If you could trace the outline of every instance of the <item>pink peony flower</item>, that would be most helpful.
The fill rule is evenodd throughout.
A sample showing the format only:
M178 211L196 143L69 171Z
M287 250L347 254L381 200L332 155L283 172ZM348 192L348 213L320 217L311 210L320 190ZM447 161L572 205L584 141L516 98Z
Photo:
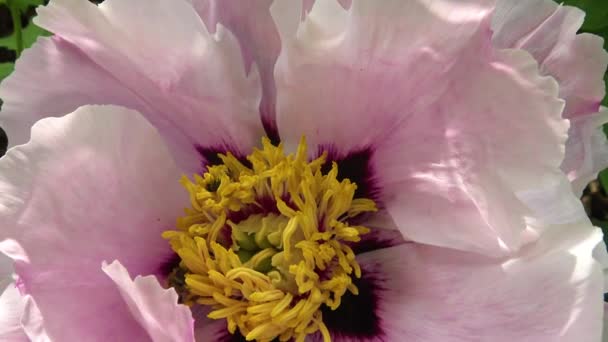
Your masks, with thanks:
M293 1L107 0L98 7L82 0L54 0L38 10L37 24L56 35L41 39L18 60L16 71L0 87L0 97L5 101L0 117L12 147L0 161L0 250L15 261L1 267L5 290L0 299L0 337L7 341L238 341L242 340L385 341L600 341L603 317L604 268L608 259L600 230L592 227L578 199L583 184L608 163L601 127L608 113L598 106L605 92L601 78L608 62L599 37L576 33L584 17L580 11L545 0L521 1L459 0L305 1L295 7Z

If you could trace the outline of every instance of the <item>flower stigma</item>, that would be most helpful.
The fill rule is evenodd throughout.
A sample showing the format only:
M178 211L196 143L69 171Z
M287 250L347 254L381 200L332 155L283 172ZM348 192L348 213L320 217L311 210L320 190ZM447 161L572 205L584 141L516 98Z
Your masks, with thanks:
M338 180L338 165L334 162L328 172L322 171L327 159L327 152L312 161L308 160L306 140L302 138L295 154L285 154L282 144L275 146L265 137L261 149L256 149L242 162L229 153L219 155L222 164L208 167L204 175L194 175L192 180L185 176L180 181L190 195L191 208L185 209L185 216L177 219L177 228L162 233L181 260L169 276L168 284L175 288L184 304L210 306L209 319L226 319L228 331L233 335L237 330L249 341L295 340L303 342L307 335L319 332L325 342L331 341L330 333L323 321L321 307L326 306L333 310L340 306L341 298L347 291L359 294L352 277L361 277L361 269L349 244L360 241L361 235L370 231L367 227L349 224L349 220L363 213L377 211L374 201L366 198L354 198L357 185L348 179Z

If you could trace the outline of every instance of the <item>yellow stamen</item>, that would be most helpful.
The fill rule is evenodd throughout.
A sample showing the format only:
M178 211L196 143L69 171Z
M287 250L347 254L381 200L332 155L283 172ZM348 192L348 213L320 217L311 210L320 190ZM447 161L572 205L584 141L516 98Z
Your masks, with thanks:
M375 203L370 199L354 197L357 185L346 179L338 180L338 164L333 163L329 172L325 174L321 170L326 161L326 154L309 162L305 139L301 140L295 155L284 153L281 145L273 146L268 139L262 139L262 149L256 149L247 157L250 167L230 154L220 155L222 165L212 166L202 175L194 175L191 180L184 176L180 181L189 194L191 205L177 221L177 229L164 232L163 236L181 259L180 264L170 275L169 284L175 287L184 303L190 305L206 305L212 307L208 317L214 319L226 319L230 333L240 332L248 340L268 342L274 339L304 341L308 335L319 331L325 342L331 341L330 333L323 322L321 309L325 306L335 310L340 304L342 296L347 292L359 294L352 278L361 276L361 270L348 243L360 241L361 235L370 231L365 227L349 225L347 220L362 213L376 210Z

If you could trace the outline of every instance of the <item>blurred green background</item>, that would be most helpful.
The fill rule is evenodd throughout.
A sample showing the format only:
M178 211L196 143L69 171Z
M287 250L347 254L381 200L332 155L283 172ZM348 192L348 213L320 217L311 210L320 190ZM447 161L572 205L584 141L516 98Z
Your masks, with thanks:
M0 81L11 73L14 68L14 63L23 50L31 46L39 36L45 36L50 34L32 23L32 19L36 14L35 7L49 2L46 0L0 0ZM608 169L600 173L597 180L591 183L585 191L582 200L588 213L595 225L601 227L605 233L605 238L608 242ZM608 50L608 0L567 0L558 2L568 5L577 6L586 12L586 18L580 32L589 32L604 37L605 41L604 45ZM6 136L0 128L0 157L6 150ZM608 96L604 98L603 104L608 106ZM606 73L604 79L608 86L608 73ZM91 2L99 3L104 0L91 0ZM608 135L608 124L603 128Z

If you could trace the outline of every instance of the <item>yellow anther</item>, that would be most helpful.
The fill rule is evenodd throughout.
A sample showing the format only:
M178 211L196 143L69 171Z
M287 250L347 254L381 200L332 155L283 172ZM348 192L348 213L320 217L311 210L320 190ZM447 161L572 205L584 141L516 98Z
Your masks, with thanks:
M245 265L254 269L261 272L265 271L269 271L271 267L271 257L277 253L276 249L271 248L267 248L261 251L260 251L251 258Z
M236 315L246 311L246 307L247 309L245 302L241 305L235 306L235 305L224 307L223 309L215 310L210 313L206 316L212 319L218 319Z
M300 300L295 306L288 311L284 312L279 315L275 317L274 322L275 322L280 325L288 325L288 322L292 321L297 320L299 314L306 303L306 301L302 300Z
M273 335L271 331L276 329L276 328L272 322L268 322L268 323L260 325L250 331L245 337L247 341L252 341L258 339L263 340L261 339L266 339L271 340Z
M331 339L330 334L326 326L322 321L317 319L317 320L314 321L318 324L318 327L321 332L324 341L330 341Z
M249 300L259 302L265 302L274 301L282 299L285 295L286 294L282 291L278 290L269 290L271 291L258 292L254 293L250 296L248 298Z
M247 312L253 314L258 314L271 312L276 305L277 305L277 301L272 301L272 302L261 304L250 306L247 308Z
M288 308L288 307L291 303L293 299L293 297L291 294L287 293L278 303L276 303L270 314L272 316L270 317L275 317L281 313Z
M189 193L190 208L185 209L185 216L178 218L175 230L163 232L163 236L182 260L179 265L171 274L169 284L175 287L185 305L210 305L209 319L226 319L229 333L238 331L250 341L270 342L275 339L282 341L304 341L308 335L319 332L325 342L331 342L331 336L323 320L321 307L337 308L346 292L359 293L351 278L361 276L361 270L352 250L347 243L360 241L361 235L370 231L365 227L349 225L348 219L363 213L376 211L374 201L364 198L354 198L357 185L346 179L338 180L338 165L333 162L329 172L324 174L322 170L327 161L327 152L309 162L306 141L302 138L295 154L286 156L281 145L275 146L267 139L262 139L262 149L255 149L247 158L247 164L229 153L219 156L223 164L209 167L203 175L194 175L192 180L185 176L179 181Z

